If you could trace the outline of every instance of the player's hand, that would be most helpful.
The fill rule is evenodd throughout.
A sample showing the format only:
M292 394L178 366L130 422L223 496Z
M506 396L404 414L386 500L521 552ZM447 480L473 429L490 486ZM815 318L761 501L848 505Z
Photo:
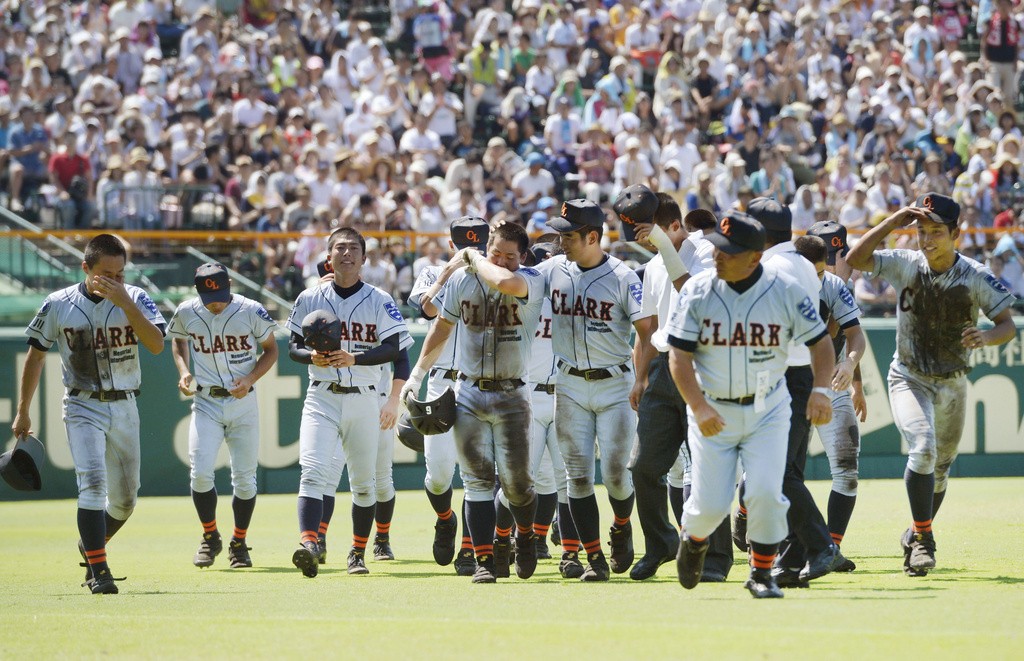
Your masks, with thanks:
M629 396L629 401L631 406L634 411L637 411L642 395L646 390L648 385L646 381L637 380L632 387Z
M31 420L29 414L18 413L15 418L12 425L12 431L16 439L19 439L26 435L32 434L31 427Z
M830 400L826 395L816 392L811 392L806 409L806 416L812 425L820 425L827 424L832 419L832 408Z
M352 367L355 363L355 355L344 350L339 349L339 350L331 352L328 361L328 366L336 368Z
M706 438L713 437L722 431L726 424L724 418L720 415L718 411L705 401L705 402L694 409L695 418L702 436Z
M311 361L314 366L321 367L330 367L330 358L334 352L327 351L325 352L319 352L315 349L311 351Z
M852 361L844 359L836 364L832 377L831 386L832 389L839 392L846 391L852 382L855 368Z
M251 374L236 379L231 385L229 391L232 396L237 399L242 399L247 395L255 382Z
M177 385L180 392L187 397L195 394L192 386L194 378L192 374L188 373L181 376Z
M400 398L393 394L387 398L381 409L379 418L381 430L388 430L393 428L397 421Z
M854 383L852 395L852 402L855 413L860 422L865 422L867 418L867 408L866 399L864 395L862 386L856 383Z
M334 281L334 274L333 272L327 273L320 278L319 283L328 283Z
M886 221L894 225L898 228L905 228L919 220L927 220L929 217L924 209L913 207L905 207L890 216Z
M426 370L419 367L415 367L406 381L401 390L399 396L399 402L405 405L410 396L418 397L423 380L426 376Z
M116 306L124 309L134 305L134 304L123 283L105 276L96 276L93 280L93 293L106 299L111 301Z
M635 240L646 247L653 247L648 238L649 235L654 226L653 223L636 223L634 229Z
M984 332L975 327L971 327L964 330L962 334L961 342L964 347L970 349L984 348L985 344Z

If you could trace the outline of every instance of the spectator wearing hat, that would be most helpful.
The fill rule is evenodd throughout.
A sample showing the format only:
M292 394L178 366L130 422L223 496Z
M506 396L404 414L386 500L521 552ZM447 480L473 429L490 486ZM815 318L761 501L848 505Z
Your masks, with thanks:
M128 169L124 177L126 212L123 228L130 230L145 229L159 229L161 222L159 204L161 193L161 183L158 176L150 169L151 159L145 148L140 146L132 149L129 155Z
M1014 12L1014 3L1010 0L997 0L996 9L987 24L979 25L979 37L981 38L988 79L1002 94L1005 99L1013 99L1017 98L1018 64L1020 56L1022 26Z
M50 151L49 138L40 122L43 109L38 105L29 104L22 107L19 113L18 122L11 127L7 140L9 153L13 158L10 169L10 207L14 210L21 210L24 197L49 180L47 165Z
M527 215L536 210L538 201L544 197L553 197L555 193L555 180L550 171L545 168L546 159L542 154L535 152L528 155L525 160L527 168L519 172L512 178L511 187L516 199L517 206L522 214Z
M924 41L928 46L929 52L933 54L939 51L941 38L937 28L931 22L932 14L928 6L922 5L915 8L913 12L913 18L914 22L907 27L903 34L903 45L906 50L912 53L917 49L919 42Z
M726 210L734 208L739 198L739 190L750 185L746 172L746 163L737 153L729 153L725 160L725 170L714 178L713 183L714 199L719 210Z
M208 5L203 5L196 13L191 27L185 30L181 37L179 52L185 54L194 53L199 42L204 42L212 57L216 59L220 53L216 35L213 29L216 24L216 15L213 9Z
M111 37L112 44L107 50L105 55L108 63L112 61L116 63L114 80L120 87L123 94L127 95L134 94L138 88L140 78L142 74L144 64L141 55L130 45L130 37L131 33L129 28L121 27L115 29Z

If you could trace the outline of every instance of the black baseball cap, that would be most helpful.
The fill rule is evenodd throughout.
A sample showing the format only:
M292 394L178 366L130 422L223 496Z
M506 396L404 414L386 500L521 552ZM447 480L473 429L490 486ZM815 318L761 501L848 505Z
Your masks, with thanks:
M455 246L460 249L468 247L472 247L484 251L489 237L489 224L482 218L471 216L464 216L453 221L450 226L450 237Z
M746 251L763 251L766 243L765 230L764 226L754 218L747 214L739 211L730 211L720 220L715 232L707 235L707 239L719 250L728 254L736 254Z
M527 265L533 265L538 264L553 255L558 254L559 249L557 244L548 242L536 242L529 249L528 261L531 262Z
M656 195L647 187L643 185L631 185L621 191L613 204L613 209L621 221L622 241L635 241L635 224L640 223L653 223L653 218L659 207L659 201Z
M606 216L600 206L591 201L583 199L566 200L561 207L560 216L549 219L548 227L560 233L573 231L588 227L599 229L603 227Z
M195 272L195 286L201 300L204 305L217 302L229 302L232 297L230 289L230 281L227 269L220 263L208 263L200 266Z
M765 197L759 197L752 200L747 206L747 214L762 225L765 231L784 233L792 233L792 214L788 207L781 204L776 199Z
M807 230L807 234L811 236L817 236L823 240L828 250L826 261L827 265L834 265L836 262L836 255L841 253L844 257L849 250L847 239L847 228L839 223L832 221L822 221L814 224Z
M923 209L933 221L951 227L956 227L959 220L961 209L959 204L954 201L951 197L933 192L928 192L918 197L914 206Z

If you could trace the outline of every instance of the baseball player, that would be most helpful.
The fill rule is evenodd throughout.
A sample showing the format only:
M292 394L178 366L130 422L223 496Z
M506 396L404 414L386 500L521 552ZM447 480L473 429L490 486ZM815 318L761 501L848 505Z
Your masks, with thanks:
M173 337L172 353L179 376L178 388L181 393L194 398L189 433L190 486L193 503L203 529L202 539L192 562L196 567L209 567L224 548L216 520L217 494L214 483L215 463L221 444L227 442L230 457L233 497L234 530L227 550L231 568L252 567L245 536L255 507L259 441L258 404L253 384L277 361L278 351L274 331L278 326L260 303L231 292L227 269L217 262L199 266L195 274L195 287L199 297L182 302L172 317L167 332ZM263 351L257 359L257 345Z
M842 272L848 275L850 270L841 255L847 250L845 226L833 221L821 221L808 228L807 237L798 238L794 243L799 253L813 263L822 281L820 313L832 336L837 360L832 396L833 417L829 424L816 427L829 461L832 483L827 510L827 523L833 542L840 548L856 502L859 472L858 468L860 445L858 421L865 422L867 413L859 363L866 347L866 340L859 323L860 311L845 279L837 274ZM843 556L840 549L834 572L847 572L855 570L855 563ZM840 388L848 379L848 388Z
M833 543L825 522L804 482L804 473L811 430L810 423L804 413L812 390L813 376L809 351L800 344L794 344L787 353L786 384L791 396L792 417L788 432L789 446L783 490L791 504L787 513L791 534L782 548L777 565L788 569L778 580L780 586L794 585L820 577L832 571L836 566L838 550ZM812 301L819 301L821 284L812 265L795 251L792 241L792 216L790 210L773 199L761 197L751 200L746 212L765 228L767 246L762 261L796 278ZM740 519L745 521L744 487L740 486ZM744 546L746 535L741 535Z
M426 336L420 357L404 389L402 399L417 391L456 326L462 331L457 362L460 370L454 435L466 493L469 526L478 565L472 580L476 583L494 583L497 577L493 546L495 526L494 488L496 468L517 527L516 575L528 579L536 568L536 548L533 525L537 505L530 463L531 404L525 381L531 349L543 299L544 277L535 269L519 266L528 248L528 236L520 226L508 222L491 229L485 256L471 247L459 251L468 266L453 273L438 298L441 313Z
M457 459L453 430L446 433L424 436L424 455L426 470L424 485L427 497L437 516L432 550L435 562L442 566L449 565L455 555L455 543L459 520L452 509L452 481ZM418 277L407 302L427 319L434 319L440 312L433 299L442 289L450 276L465 265L461 256L457 255L444 266L426 266ZM426 401L434 400L448 388L455 389L458 382L458 369L456 364L461 336L460 329L457 324L452 330L452 336L433 365L427 378ZM452 222L449 229L451 250L459 251L468 247L485 250L490 229L483 219L468 216L459 218ZM476 570L475 555L465 515L466 504L464 500L461 548L455 560L455 569L459 576L472 576Z
M796 281L770 264L759 263L765 247L765 229L753 217L733 210L721 220L718 230L708 238L715 246L715 271L702 273L684 284L669 326L670 372L688 407L689 441L693 463L691 495L685 504L677 560L678 580L689 590L700 582L709 536L727 516L733 495L738 460L746 471L746 500L750 513L748 528L751 550L751 575L744 585L755 598L783 597L770 572L780 542L787 534L786 510L788 503L782 489L791 412L789 392L785 385L785 364L791 341L810 346L815 386L803 414L814 424L826 424L832 415L827 390L834 364L833 351L828 333L817 312L817 306Z
M106 560L106 543L122 527L134 509L140 484L139 418L136 403L141 382L138 349L140 343L155 355L163 351L165 322L153 301L141 288L124 284L124 272L127 256L123 243L111 234L100 234L87 243L82 264L84 282L49 294L26 331L29 348L20 383L18 409L11 429L17 439L33 432L29 410L42 373L46 352L56 345L60 354L64 386L63 417L75 467L79 491L78 506L79 549L87 568L85 585L95 594L111 594L119 592Z
M944 194L928 193L918 197L914 206L901 209L867 232L846 257L850 266L885 279L898 291L897 320L897 347L888 373L888 389L894 421L909 449L908 464L904 475L913 522L901 538L904 554L904 571L910 576L922 576L935 566L935 543L931 523L945 496L949 469L956 456L964 424L969 351L1007 342L1017 334L1010 310L1015 298L993 275L987 267L956 252L955 242L959 235L960 206ZM915 225L919 250L886 250L877 248L893 230ZM979 308L995 326L983 331L977 325Z
M660 192L652 224L637 224L636 240L655 248L658 254L647 263L643 276L644 290L642 311L656 316L658 326L646 353L633 355L637 370L639 401L633 402L638 413L637 436L629 462L636 493L636 506L645 539L646 553L630 570L632 580L645 580L654 576L661 564L674 559L678 544L678 527L669 519L666 498L667 475L675 469L685 478L688 455L685 442L686 418L685 405L671 378L668 362L668 322L676 302L678 290L687 279L713 266L711 259L713 247L698 230L690 241L678 204L671 196ZM732 546L728 525L724 523L711 537L712 547L704 567L702 580L706 582L725 581L732 564ZM686 216L709 217L713 227L718 221L707 210L698 210ZM707 261L697 256L698 249L707 256Z
M395 559L390 543L390 527L393 517L396 498L393 477L393 462L395 433L399 404L399 394L409 374L410 367L407 349L402 349L394 365L394 371L390 364L384 366L378 389L380 401L380 432L375 469L375 485L376 505L374 518L376 530L373 549L374 560L386 561ZM325 564L327 556L327 532L333 515L337 491L345 466L345 456L340 441L332 458L330 474L327 480L329 491L323 495L323 512L318 532L318 564Z
M641 352L650 341L653 317L642 312L642 283L635 273L619 260L605 253L600 246L605 216L601 208L587 200L569 200L562 205L561 216L550 221L549 226L560 233L563 253L541 264L548 278L547 292L552 304L552 346L559 368L555 410L558 441L567 472L570 510L589 563L580 581L608 581L610 570L620 574L629 570L634 558L631 521L634 497L632 481L627 465L637 420L629 401L634 385L630 336L635 327ZM595 439L600 448L602 476L614 514L610 543L611 565L601 549L599 511L594 489L595 467Z
M365 260L365 239L352 228L339 228L329 236L327 245L334 275L333 282L322 282L300 294L293 307L287 325L292 334L288 355L295 361L309 365L309 383L300 425L300 464L302 470L299 489L298 508L301 544L293 555L292 562L308 578L318 574L318 533L323 511L323 494L330 491L331 464L339 443L349 470L352 495L353 544L348 555L348 572L355 575L368 573L364 558L365 550L373 525L376 506L375 487L380 401L376 391L381 379L381 365L397 360L401 350L412 343L401 314L390 295L360 280L360 271ZM302 320L314 310L329 310L341 321L341 350L322 353L306 348L302 331Z

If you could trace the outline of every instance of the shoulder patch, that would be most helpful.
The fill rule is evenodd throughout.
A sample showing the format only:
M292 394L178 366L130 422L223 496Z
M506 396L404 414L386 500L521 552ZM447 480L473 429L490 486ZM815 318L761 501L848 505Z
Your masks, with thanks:
M526 275L533 276L539 276L541 275L539 271L532 267L521 266L518 271Z
M257 316L266 321L273 323L275 323L273 319L266 310L264 306L258 305L256 312Z
M1001 293L1005 294L1009 294L1009 292L1005 286L992 274L985 274L985 280L992 288ZM41 309L40 314L43 313Z
M38 317L44 317L48 312L51 306L51 301L48 299L43 302L43 303L36 315Z
M803 301L799 304L798 309L801 315L808 320L813 322L819 319L816 307L809 297L804 297Z
M390 317L397 321L402 321L403 317L400 311L396 305L392 302L385 303L385 309Z
M629 285L629 292L632 297L638 305L642 304L643 285L639 282L637 282Z
M156 305L150 297L144 292L142 292L139 297L139 301L147 311L154 315L158 314L158 309Z
M851 307L855 307L855 301L853 296L849 289L844 283L839 286L839 295L841 300L847 305Z

